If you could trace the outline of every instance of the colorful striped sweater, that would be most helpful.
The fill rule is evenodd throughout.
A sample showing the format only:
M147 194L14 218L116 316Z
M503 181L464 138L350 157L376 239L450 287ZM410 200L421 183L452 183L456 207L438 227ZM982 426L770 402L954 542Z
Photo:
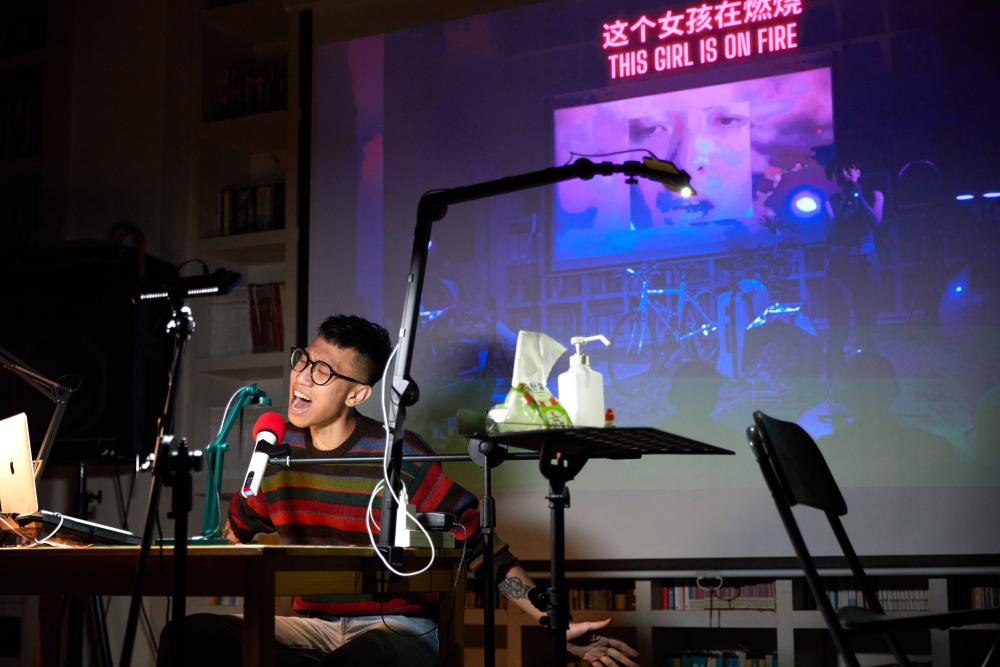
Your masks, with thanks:
M230 505L229 523L240 542L249 542L256 533L278 533L281 544L308 544L366 546L369 542L365 524L365 516L371 491L383 475L381 462L331 465L307 465L268 471L257 496L246 499L235 493ZM447 512L455 515L466 528L473 570L481 563L482 540L479 531L478 501L473 495L447 477L439 463L403 462L401 476L411 502L419 512ZM345 595L297 596L293 607L298 612L342 616L388 614L424 615L430 613L436 601L433 595L393 599L380 604L368 596ZM383 456L385 438L382 424L358 414L356 429L343 445L332 451L317 450L312 444L309 433L288 424L284 441L289 446L291 458L341 458ZM407 431L404 441L404 456L434 453L418 436ZM502 572L517 562L503 543L495 541L495 568ZM381 502L378 498L373 505L373 515L379 521Z

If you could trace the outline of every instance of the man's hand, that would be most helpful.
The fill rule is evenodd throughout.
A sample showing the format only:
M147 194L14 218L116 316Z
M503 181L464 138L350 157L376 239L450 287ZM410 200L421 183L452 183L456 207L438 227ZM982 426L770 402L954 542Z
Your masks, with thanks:
M621 665L627 667L638 667L638 663L631 659L639 655L637 651L622 641L598 634L597 631L609 625L611 618L600 621L590 622L571 623L567 631L567 651L589 665L599 667ZM579 644L572 644L573 640L585 643Z
M570 623L566 633L567 645L567 652L590 665L597 667L638 667L637 663L631 659L639 656L637 651L621 641L600 635L598 631L608 626L612 620L608 618L601 621ZM515 565L508 570L505 578L498 586L499 591L524 612L536 620L541 620L543 612L535 607L529 599L529 592L535 587L534 583L520 565Z
M229 521L226 522L222 530L222 536L231 544L237 545L240 544L240 540L236 536L232 530Z

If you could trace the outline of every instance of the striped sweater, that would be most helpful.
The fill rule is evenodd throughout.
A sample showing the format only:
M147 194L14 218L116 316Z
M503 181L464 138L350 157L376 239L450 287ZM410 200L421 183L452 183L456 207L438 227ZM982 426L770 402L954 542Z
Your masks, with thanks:
M235 493L230 505L229 523L240 542L249 542L256 533L278 533L281 544L368 546L369 542L365 524L365 516L371 491L383 475L381 462L331 465L307 465L268 471L257 496L246 499ZM455 515L466 528L472 555L471 568L475 569L481 562L482 547L476 498L445 475L439 463L403 462L401 476L411 503L421 512L447 512ZM393 599L381 604L367 596L345 595L308 596L295 597L294 608L298 612L342 616L388 614L427 615L432 609L437 597L430 595ZM385 435L380 423L358 414L355 431L341 446L331 451L318 450L313 446L309 433L288 424L283 442L289 446L291 458L341 458L383 456ZM404 441L404 456L434 453L419 437L407 431ZM495 566L502 572L516 561L503 543L496 541L495 546ZM372 509L377 522L380 517L381 501L377 498Z

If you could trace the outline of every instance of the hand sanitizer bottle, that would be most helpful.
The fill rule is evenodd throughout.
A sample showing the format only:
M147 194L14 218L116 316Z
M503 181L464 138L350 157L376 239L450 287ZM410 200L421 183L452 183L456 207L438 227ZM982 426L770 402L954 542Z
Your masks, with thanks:
M603 427L605 423L605 415L603 381L602 375L590 367L588 356L582 352L582 346L589 341L600 340L606 347L611 344L604 335L586 337L572 337L570 343L576 347L576 353L570 356L569 369L558 376L558 399L569 415L573 425L580 427Z

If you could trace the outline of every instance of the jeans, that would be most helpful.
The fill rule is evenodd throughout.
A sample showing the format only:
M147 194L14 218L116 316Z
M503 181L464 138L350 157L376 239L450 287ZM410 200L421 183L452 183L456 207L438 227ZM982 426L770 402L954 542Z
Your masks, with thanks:
M296 667L311 665L334 666L431 666L437 664L438 644L436 621L424 618L386 615L384 624L382 616L336 617L319 618L302 616L275 617L275 666ZM185 618L185 635L180 664L189 665L237 666L242 664L242 640L243 620L241 615L195 614ZM171 666L173 658L173 622L164 628L160 638L159 666Z
M828 318L828 337L826 353L827 378L837 377L842 371L844 360L843 349L848 337L852 312L855 331L855 347L868 350L872 348L873 333L878 315L879 294L881 285L878 259L874 249L864 252L850 252L846 249L841 248L832 250L827 266L824 287Z

